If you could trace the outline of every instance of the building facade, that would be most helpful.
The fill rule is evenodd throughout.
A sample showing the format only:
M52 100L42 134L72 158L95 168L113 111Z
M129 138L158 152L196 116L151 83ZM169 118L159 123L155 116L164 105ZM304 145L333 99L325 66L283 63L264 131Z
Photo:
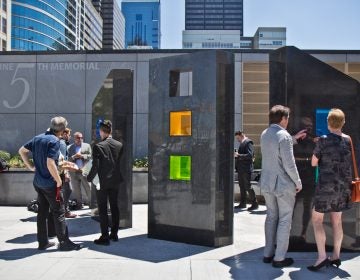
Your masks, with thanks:
M100 15L95 8L90 0L85 0L85 11L84 18L85 16L84 25L84 41L83 45L85 50L99 50L103 48L103 43L102 39L103 33L103 21Z
M185 30L240 30L240 35L243 36L243 0L185 0Z
M98 12L101 16L103 20L102 41L103 49L125 49L125 19L123 14L120 9L120 0L92 0L93 5Z
M237 49L241 47L241 37L243 34L243 0L185 0L185 29L183 32L183 48L186 49Z
M102 47L98 44L99 31L99 27L102 23L97 11L93 8L88 0L52 0L48 1L24 0L12 1L11 12L12 21L11 24L11 49L23 51L70 50L99 49Z
M241 47L241 41L240 30L183 30L183 48L186 49L231 49L235 48L237 49Z
M275 49L286 46L286 28L284 27L259 27L256 32L253 39L254 49Z
M10 40L11 22L11 18L10 14L11 8L11 1L9 0L0 0L0 51L5 51L10 50Z
M125 31L125 35L126 47L132 46L134 49L134 46L150 46L154 49L160 49L161 45L160 14L160 0L123 0L121 9L125 17L126 24Z

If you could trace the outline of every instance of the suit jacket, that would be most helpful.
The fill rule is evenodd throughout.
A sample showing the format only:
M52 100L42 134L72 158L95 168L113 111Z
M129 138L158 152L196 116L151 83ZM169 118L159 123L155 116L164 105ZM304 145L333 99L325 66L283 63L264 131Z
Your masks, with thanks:
M293 141L291 135L284 129L278 125L272 124L271 126L262 132L261 139L262 167L260 185L262 191L265 192L279 194L286 192L293 192L295 195L296 189L296 185L301 185L301 181L299 175L295 162L293 151Z
M83 161L84 167L88 161L92 159L92 150L90 144L86 143L82 143L81 146L80 152L83 157ZM68 160L72 162L73 162L77 161L71 157L76 154L76 148L74 143L69 146L68 147Z
M253 142L251 139L247 138L239 145L238 152L239 156L235 159L235 168L238 173L244 172L249 173L253 172L253 161L254 153Z
M104 140L93 146L93 162L92 167L89 174L86 179L91 182L97 173L98 174L100 183L100 189L118 188L123 179L120 169L120 163L123 149L123 145L119 142L110 137L109 137Z

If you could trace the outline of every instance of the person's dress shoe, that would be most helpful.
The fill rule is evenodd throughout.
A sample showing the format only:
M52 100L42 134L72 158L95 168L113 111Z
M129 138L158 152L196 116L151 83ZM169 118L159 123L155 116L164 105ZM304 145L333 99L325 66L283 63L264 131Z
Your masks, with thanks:
M82 247L82 245L73 243L73 242L69 240L67 241L63 241L59 243L59 247L58 247L60 251L70 251L75 250L77 251L81 249Z
M118 240L118 235L114 233L111 233L109 237L110 240L117 242Z
M55 246L55 243L53 242L48 242L48 243L44 245L40 245L38 246L38 250L46 250L48 248Z
M253 203L248 209L247 207L247 211L250 211L257 210L259 207L258 203Z
M322 262L315 266L315 265L310 266L306 267L309 269L307 270L313 271L315 271L313 272L317 271L323 267L326 267L324 266L328 267L331 263L331 262L327 257L326 259L322 261Z
M95 244L100 245L110 245L110 239L107 237L100 236L100 238L99 239L95 239L94 242Z
M295 261L291 258L285 258L285 259L281 261L277 261L273 260L272 262L272 266L276 268L281 268L291 266L294 262Z
M339 259L335 259L337 260L330 260L330 265L335 266L336 266L338 269L341 264L341 260Z
M78 216L75 214L70 212L66 212L65 214L65 218L75 218Z
M270 257L263 257L263 262L266 263L271 263L273 261L274 255Z
M242 203L241 203L233 208L238 209L242 209L247 207L246 204Z

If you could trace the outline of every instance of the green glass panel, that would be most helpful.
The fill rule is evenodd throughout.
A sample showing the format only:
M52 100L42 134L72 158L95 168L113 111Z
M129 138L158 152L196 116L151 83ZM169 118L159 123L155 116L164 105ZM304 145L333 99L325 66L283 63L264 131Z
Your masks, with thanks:
M190 181L191 179L191 156L170 156L170 180L177 180Z

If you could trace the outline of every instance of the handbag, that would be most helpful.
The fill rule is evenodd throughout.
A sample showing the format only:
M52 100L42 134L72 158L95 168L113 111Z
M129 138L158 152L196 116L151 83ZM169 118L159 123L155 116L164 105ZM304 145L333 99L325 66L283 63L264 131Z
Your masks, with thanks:
M351 150L352 152L352 157L354 173L354 179L351 183L351 198L352 202L360 202L360 180L358 172L358 170L355 157L355 152L352 140L350 137Z

